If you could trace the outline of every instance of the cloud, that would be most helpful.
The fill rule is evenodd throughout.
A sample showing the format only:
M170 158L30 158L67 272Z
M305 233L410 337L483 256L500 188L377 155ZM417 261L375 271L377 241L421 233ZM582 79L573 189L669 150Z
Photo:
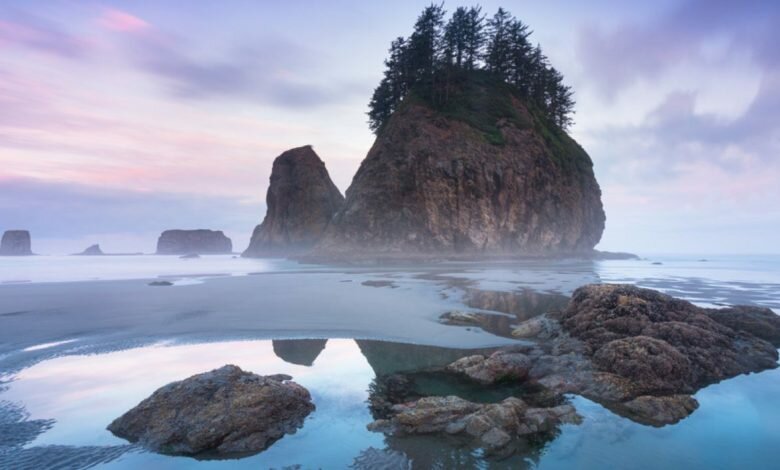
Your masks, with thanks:
M68 33L55 24L32 14L10 10L0 16L0 47L21 48L69 59L77 59L86 56L92 49L90 42L79 36Z
M102 27L112 31L125 32L137 32L146 30L150 27L149 23L142 19L129 13L115 9L106 9L98 19L98 22Z
M675 8L657 18L646 23L626 23L608 32L593 26L586 26L580 32L577 53L585 73L605 97L612 98L623 89L641 80L655 80L671 68L684 63L711 61L709 49L720 40L728 45L723 49L726 55L748 52L759 67L771 68L780 64L780 30L776 26L780 20L780 3L760 0L748 0L737 2L729 0L684 0Z

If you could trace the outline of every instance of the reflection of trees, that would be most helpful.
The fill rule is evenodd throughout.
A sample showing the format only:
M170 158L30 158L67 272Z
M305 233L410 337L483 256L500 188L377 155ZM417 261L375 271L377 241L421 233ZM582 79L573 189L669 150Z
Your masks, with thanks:
M29 444L52 427L55 421L42 419L30 420L27 412L22 406L4 401L0 403L0 468L87 468L112 461L135 448L129 445L111 446L38 446L24 448Z
M297 365L312 366L315 360L324 349L327 343L327 339L296 339L292 340L273 340L272 342L274 353L280 358L286 362Z

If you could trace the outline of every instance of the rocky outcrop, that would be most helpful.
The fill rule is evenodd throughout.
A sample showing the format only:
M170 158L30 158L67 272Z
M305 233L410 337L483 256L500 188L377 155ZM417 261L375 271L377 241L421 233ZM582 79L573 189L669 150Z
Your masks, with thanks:
M170 230L164 231L158 239L157 248L157 254L176 255L201 254L227 254L232 252L232 241L221 231L217 231L202 229L196 230Z
M582 340L597 369L629 380L640 394L662 394L691 393L703 386L744 373L760 371L777 366L778 354L776 348L768 342L743 331L737 331L714 320L707 311L688 302L651 290L629 285L587 285L576 290L569 305L561 318L562 327L574 337Z
M25 230L9 230L4 233L0 242L0 256L28 256L33 254L31 248L31 239L30 232Z
M108 429L116 435L160 453L222 458L245 455L261 451L286 434L295 432L302 424L306 416L314 409L309 392L286 375L262 376L243 371L232 364L221 368L166 385L109 425Z
M463 256L508 255L553 255L592 252L604 229L605 217L590 158L581 147L562 131L551 127L501 86L484 85L466 93L463 102L446 111L436 110L413 99L406 100L381 130L347 191L344 207L335 215L316 251L324 255L352 257L363 255L402 257L441 255ZM496 109L485 109L487 103L496 103Z
M286 151L274 160L269 186L266 197L267 211L263 222L255 228L249 246L243 255L249 257L286 255L308 251L320 238L334 215L343 206L344 198L331 180L324 163L309 145Z
M78 255L85 256L100 256L104 255L104 254L99 245L100 244L94 244L85 249L84 251L78 254Z
M517 439L552 431L562 423L579 423L581 419L572 406L567 404L549 408L530 408L521 398L511 397L497 403L483 404L476 403L454 396L432 396L422 398L416 401L393 406L390 419L379 419L368 425L369 429L397 435L431 434L435 433L466 437L472 445L483 448L490 452L503 451Z
M754 336L765 340L771 343L776 347L780 348L780 315L775 314L773 311L767 308L752 306L736 306L720 309L705 309L706 314L710 316L715 321L736 331L740 331L748 333Z

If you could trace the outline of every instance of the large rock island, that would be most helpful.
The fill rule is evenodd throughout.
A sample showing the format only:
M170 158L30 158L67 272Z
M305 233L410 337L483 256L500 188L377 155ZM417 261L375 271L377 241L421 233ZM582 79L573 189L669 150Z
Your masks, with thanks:
M157 254L173 254L177 255L194 254L228 254L232 252L232 241L221 231L217 231L202 229L196 230L167 230L162 233L158 240L157 247Z
M9 230L4 233L0 242L0 256L28 256L33 254L31 248L31 239L30 232L26 230Z
M481 78L465 82L454 104L438 109L410 95L379 131L376 140L346 193L346 202L328 228L317 249L318 253L353 255L360 253L408 256L416 254L528 255L537 256L590 253L601 237L606 220L589 156L574 140L535 111L504 84Z
M263 222L255 228L249 246L243 255L248 257L286 255L309 251L319 239L337 210L343 205L344 199L330 178L324 163L309 145L286 151L274 160L271 177L266 199L267 211Z

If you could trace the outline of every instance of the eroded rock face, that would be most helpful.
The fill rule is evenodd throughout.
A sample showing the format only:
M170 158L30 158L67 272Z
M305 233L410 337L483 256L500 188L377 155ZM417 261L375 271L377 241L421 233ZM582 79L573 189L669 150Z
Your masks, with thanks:
M4 233L0 242L0 256L28 256L33 254L31 248L31 239L30 232L26 230L9 230Z
M468 124L411 101L395 112L378 136L347 191L345 205L336 215L317 249L318 253L350 257L361 254L385 256L476 255L547 255L589 252L601 238L605 218L590 158L579 145L564 134L544 137L538 129L540 124L518 99L512 98L512 107L518 117L514 122L499 121L502 144L491 143L482 132ZM525 123L522 127L512 123L521 121Z
M302 424L306 416L314 409L309 392L303 387L291 381L291 377L282 375L264 376L242 371L238 366L226 365L221 368L166 385L109 425L108 429L118 436L157 452L208 457L225 457L245 455L261 451L288 433L294 433Z
M201 229L195 230L170 230L164 231L158 239L157 248L157 254L183 255L194 254L228 254L232 252L232 241L220 231Z
M308 251L320 238L334 215L343 205L344 199L330 178L324 163L309 145L286 151L274 160L266 201L267 205L267 212L263 221L254 231L249 246L243 255L248 257L286 255Z

